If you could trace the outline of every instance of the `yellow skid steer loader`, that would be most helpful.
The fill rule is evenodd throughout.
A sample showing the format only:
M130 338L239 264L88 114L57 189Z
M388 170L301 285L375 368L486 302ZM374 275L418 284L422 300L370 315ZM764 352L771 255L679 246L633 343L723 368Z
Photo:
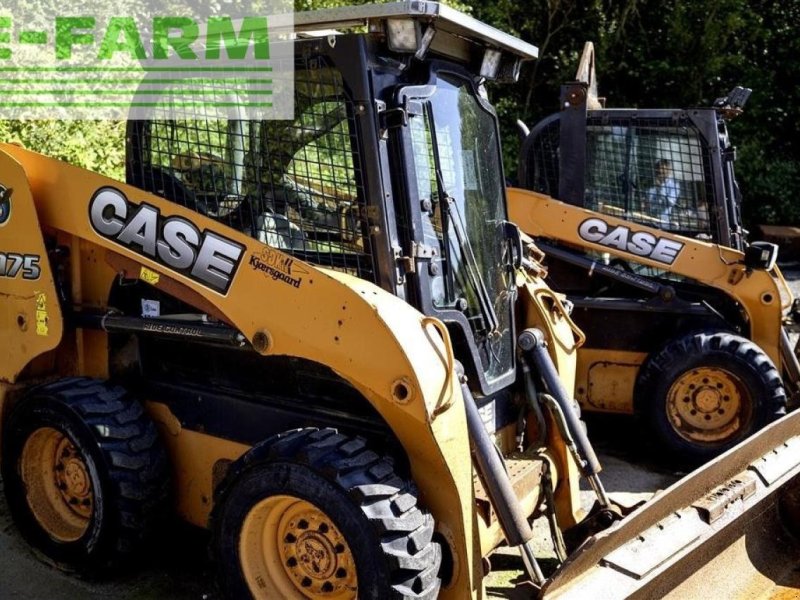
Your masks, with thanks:
M562 88L562 111L539 122L524 140L520 166L520 188L509 190L509 214L546 254L550 285L567 295L574 306L573 317L588 339L579 351L576 395L584 410L643 415L666 454L685 464L696 464L724 451L785 412L787 402L796 400L800 378L800 365L787 333L796 328L797 305L776 263L777 247L763 242L747 243L741 221L741 198L734 174L735 150L728 136L726 120L741 113L750 91L738 88L708 109L607 109L597 98L593 48L588 44L576 80Z
M144 543L167 499L187 522L210 528L223 591L230 598L485 598L483 559L502 543L519 548L533 594L617 597L679 572L666 568L689 553L699 568L703 541L771 515L794 522L793 484L800 461L793 435L799 417L788 417L703 473L630 516L610 501L598 478L600 468L573 400L575 353L579 335L561 298L545 285L540 267L508 220L496 116L479 88L485 80L514 80L521 60L534 58L537 49L437 3L413 2L295 14L295 27L302 32L368 26L360 33L295 39L297 114L295 121L210 121L201 117L130 122L126 183L117 182L9 144L0 146L0 284L2 477L14 520L28 541L55 564L91 574L125 563ZM532 541L531 518L548 519L556 552L567 562L553 574L542 573ZM579 508L578 477L585 476L598 501L589 515ZM601 552L646 553L643 566ZM563 535L580 546L567 558ZM609 569L629 579L602 580Z

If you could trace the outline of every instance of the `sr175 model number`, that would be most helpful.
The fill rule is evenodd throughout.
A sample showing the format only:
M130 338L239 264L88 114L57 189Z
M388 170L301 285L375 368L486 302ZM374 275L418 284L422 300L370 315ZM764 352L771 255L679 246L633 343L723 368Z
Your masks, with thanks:
M10 253L0 252L0 277L11 278L16 278L20 276L24 279L29 280L35 280L39 278L41 273L40 264L40 256L34 255Z

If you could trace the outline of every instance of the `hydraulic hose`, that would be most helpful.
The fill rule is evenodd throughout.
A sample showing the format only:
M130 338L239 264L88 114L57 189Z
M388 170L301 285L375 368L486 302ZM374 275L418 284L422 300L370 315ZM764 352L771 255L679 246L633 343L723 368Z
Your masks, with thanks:
M533 532L527 518L521 507L501 458L484 425L460 363L457 364L456 372L460 382L465 408L467 423L475 466L483 483L504 534L509 545L519 547L528 576L535 584L540 585L544 582L544 577L535 558L532 544Z
M547 434L547 427L541 407L532 374L530 366L527 361L523 360L521 364L523 375L523 381L526 397L531 411L535 419L537 428L537 437L531 441L531 445L536 448L540 448L546 444Z
M526 357L541 377L548 392L554 399L559 410L555 414L556 419L562 419L566 430L566 441L577 452L578 464L582 474L586 477L596 494L601 505L608 507L610 503L598 475L602 468L591 443L573 406L573 401L561 382L556 368L546 348L544 332L536 328L530 328L523 331L518 338L519 345Z

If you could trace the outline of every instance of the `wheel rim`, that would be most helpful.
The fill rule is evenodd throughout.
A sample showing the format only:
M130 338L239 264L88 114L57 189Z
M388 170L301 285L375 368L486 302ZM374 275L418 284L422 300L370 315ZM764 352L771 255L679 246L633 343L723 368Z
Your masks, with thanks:
M747 389L739 378L729 371L716 367L703 367L684 372L670 387L667 399L667 413L672 426L679 435L688 441L706 443L717 443L725 441L738 432L749 422L752 409L752 402Z
M72 542L82 538L89 526L94 506L94 493L90 473L84 458L69 438L54 428L44 427L38 429L26 440L21 454L20 465L21 476L25 485L27 503L37 521L53 539L63 542Z
M245 519L240 540L240 551L242 570L251 592L256 599L277 597L294 599L317 598L341 600L357 598L357 577L354 558L345 538L324 511L307 501L287 495L269 497L255 505Z

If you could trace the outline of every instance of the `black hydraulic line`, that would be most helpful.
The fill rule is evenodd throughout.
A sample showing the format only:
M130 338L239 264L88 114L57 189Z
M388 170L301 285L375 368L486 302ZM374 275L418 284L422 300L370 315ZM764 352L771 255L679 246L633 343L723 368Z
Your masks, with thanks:
M525 447L524 443L527 424L527 410L524 406L520 408L517 421L516 437L517 451L521 453L524 451Z
M534 556L531 542L533 531L514 491L510 479L499 454L488 433L480 416L476 402L467 384L462 365L458 363L455 369L461 385L474 463L507 541L509 545L520 547L524 563L529 576L537 584L541 584L545 579Z
M547 518L550 530L554 550L558 559L562 562L567 560L568 554L562 532L558 524L555 506L555 501L552 477L550 471L549 463L545 463L545 472L543 473L542 484L547 505Z
M523 360L521 364L525 394L530 408L536 421L537 431L537 438L531 442L532 447L539 448L545 445L547 434L547 426L535 386L530 366L527 361Z
M549 394L555 399L562 411L570 434L574 441L583 463L580 467L583 475L588 477L597 475L602 468L585 431L572 405L572 399L562 384L555 366L545 346L545 336L541 330L534 328L525 329L518 337L520 347L533 365L542 378Z
M780 345L782 360L786 373L786 378L791 386L792 404L796 404L798 392L800 392L800 362L791 344L786 327L781 327L780 340Z
M145 318L128 316L112 313L103 313L75 312L70 315L70 319L76 327L101 330L111 333L138 333L180 339L242 347L246 344L246 339L242 333L228 326L198 320L194 321L163 318Z
M672 301L676 295L675 289L671 286L662 284L644 276L610 266L582 255L537 240L536 244L545 254L563 261L586 269L590 275L599 274L650 293L659 297L665 301Z

